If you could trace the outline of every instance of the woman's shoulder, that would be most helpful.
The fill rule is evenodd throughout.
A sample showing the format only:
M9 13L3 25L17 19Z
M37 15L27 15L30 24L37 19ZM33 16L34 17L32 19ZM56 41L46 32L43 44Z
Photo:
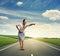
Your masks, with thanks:
M26 25L25 28L26 28L30 25Z

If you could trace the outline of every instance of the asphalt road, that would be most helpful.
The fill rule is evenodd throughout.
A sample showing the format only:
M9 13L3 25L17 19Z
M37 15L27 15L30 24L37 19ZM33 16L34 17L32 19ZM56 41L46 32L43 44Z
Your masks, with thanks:
M16 43L15 45L2 51L0 51L0 56L60 56L60 51L56 49L53 46L52 47L49 47L49 44L46 44L45 42L37 41L38 40L28 39L28 40L25 40L25 45L24 45L25 50L24 51L20 50L20 48L19 48L19 43ZM53 48L52 48L53 47Z

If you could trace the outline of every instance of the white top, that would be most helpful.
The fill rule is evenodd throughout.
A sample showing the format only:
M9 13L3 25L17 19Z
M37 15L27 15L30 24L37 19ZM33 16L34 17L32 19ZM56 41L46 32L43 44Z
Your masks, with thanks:
M30 25L27 25L23 28L19 23L18 28L21 30L19 31L24 33L24 30Z

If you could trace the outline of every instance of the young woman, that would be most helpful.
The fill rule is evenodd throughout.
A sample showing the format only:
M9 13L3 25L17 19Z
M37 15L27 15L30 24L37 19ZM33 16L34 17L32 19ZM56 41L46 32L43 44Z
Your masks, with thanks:
M24 35L25 37L24 30L27 28L25 27L31 26L36 24L32 24L26 25L27 21L24 19L22 23L22 26L20 25L16 25L16 27L18 31L19 42L21 50L24 50ZM18 27L20 26L20 28Z

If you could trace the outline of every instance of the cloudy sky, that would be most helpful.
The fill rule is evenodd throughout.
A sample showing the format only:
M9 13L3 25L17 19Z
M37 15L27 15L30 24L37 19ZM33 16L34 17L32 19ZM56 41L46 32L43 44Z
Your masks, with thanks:
M26 36L33 37L55 37L60 38L60 0L0 0L0 35L17 35L17 30L15 26L17 24L21 24L23 19L25 18L26 19L28 23L27 24L31 23L35 23L37 25L26 28L25 33Z

